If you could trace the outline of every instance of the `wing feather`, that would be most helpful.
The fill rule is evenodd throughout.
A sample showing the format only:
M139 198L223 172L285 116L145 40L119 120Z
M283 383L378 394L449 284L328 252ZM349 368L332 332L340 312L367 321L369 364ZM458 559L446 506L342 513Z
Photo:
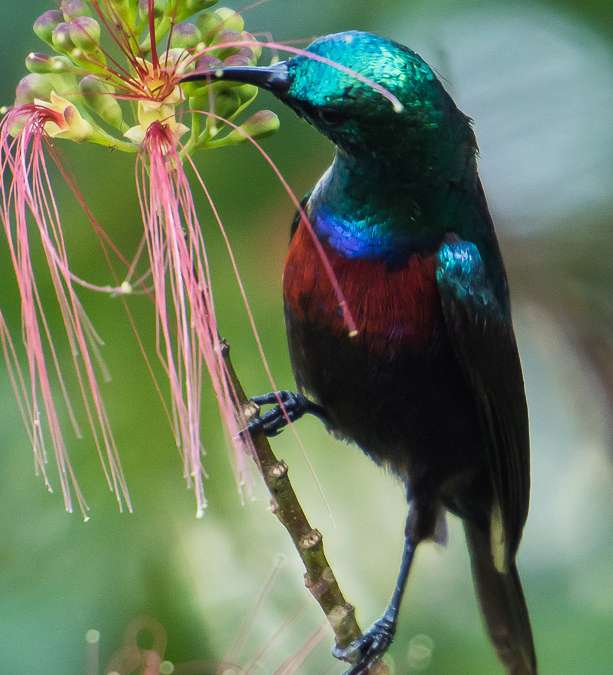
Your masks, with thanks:
M528 510L530 482L528 417L521 366L507 301L496 296L495 289L477 246L454 235L448 235L439 249L436 264L437 280L447 331L461 366L474 394L494 490L494 501L491 518L491 533L492 551L497 568L501 571L507 571L517 552Z

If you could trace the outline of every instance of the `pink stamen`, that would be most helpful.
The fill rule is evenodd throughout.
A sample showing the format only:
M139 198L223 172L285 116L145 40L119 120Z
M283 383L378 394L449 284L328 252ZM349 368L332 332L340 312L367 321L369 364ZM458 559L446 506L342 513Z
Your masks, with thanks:
M226 428L238 450L236 468L239 486L245 484L249 475L244 464L245 453L251 454L251 439L240 432L246 425L221 352L206 251L188 180L179 158L175 139L166 124L154 123L149 128L138 155L137 188L144 222L151 265L157 317L158 352L169 378L177 443L183 454L186 479L195 490L197 501L197 516L201 515L206 504L203 485L202 445L200 439L202 368L207 368Z
M75 433L80 436L79 424L67 391L60 358L45 315L30 255L30 232L27 219L32 218L39 236L63 321L84 409L111 489L115 492L120 508L126 503L131 508L127 489L97 381L93 360L102 365L98 347L100 340L88 318L73 288L74 276L70 273L60 217L53 193L43 151L43 145L53 146L44 131L44 123L53 117L48 109L30 105L10 111L0 123L0 165L3 175L11 175L11 179L1 186L0 218L3 224L21 298L23 338L28 364L29 376L28 381L22 376L14 347L3 319L0 327L5 358L33 448L36 465L50 483L45 473L46 455L44 425L49 434L58 468L66 509L73 511L72 493L85 517L88 508L71 467L52 393L51 377L45 362L45 353L49 354Z

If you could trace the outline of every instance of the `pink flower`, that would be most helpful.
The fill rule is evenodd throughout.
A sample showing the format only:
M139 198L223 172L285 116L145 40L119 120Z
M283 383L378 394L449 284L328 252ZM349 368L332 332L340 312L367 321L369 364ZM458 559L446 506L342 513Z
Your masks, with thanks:
M46 438L50 438L58 469L66 510L73 511L73 497L85 517L88 508L71 467L52 391L51 379L53 374L61 391L76 434L81 434L65 382L54 340L50 332L39 293L37 279L31 256L32 237L40 241L65 327L65 338L69 345L84 407L108 481L121 507L125 502L131 509L128 492L96 377L96 370L105 370L98 351L101 340L87 317L75 290L75 284L79 282L70 271L68 254L64 242L58 207L55 201L46 164L44 149L48 148L54 161L61 167L59 157L45 130L50 125L60 129L63 117L59 112L39 103L10 110L0 124L0 164L2 175L11 177L1 184L0 216L13 264L21 300L22 336L28 363L28 376L21 372L16 349L3 316L0 313L0 331L3 349L22 415L32 444L36 465L51 490L46 471L48 458ZM36 226L33 231L29 226L30 218Z
M195 489L199 516L205 504L200 427L203 366L207 368L226 427L234 444L241 446L238 454L237 476L240 485L245 482L247 475L244 463L245 452L250 453L250 438L240 433L245 427L245 420L238 418L240 407L223 358L215 315L210 276L202 230L196 212L189 182L180 159L173 130L159 121L148 126L138 157L137 183L152 273L158 330L158 350L170 382L177 444L183 451L185 475Z
M3 178L0 216L13 262L22 310L22 336L28 372L21 371L18 342L12 337L4 317L0 312L0 340L38 468L49 487L47 445L53 448L67 511L72 511L74 499L85 516L88 508L71 466L53 390L60 391L76 434L81 435L59 348L59 336L52 336L38 289L39 270L35 270L31 254L34 237L40 242L65 328L63 338L69 346L82 404L109 482L121 507L131 508L129 495L96 376L108 377L99 350L101 340L86 315L77 293L78 286L109 294L150 293L155 304L159 355L168 377L171 403L170 417L176 441L183 455L185 476L195 492L199 517L205 506L201 436L201 395L205 369L216 393L229 441L236 447L234 468L240 487L247 483L245 457L253 450L242 413L222 356L204 242L184 166L195 149L243 142L244 136L225 138L216 130L191 128L182 123L180 78L197 58L188 42L197 38L198 49L224 50L219 29L231 20L233 41L254 40L242 32L242 19L232 11L207 12L203 25L213 27L203 36L193 24L176 24L177 4L157 14L153 0L141 4L137 13L125 12L120 3L101 0L90 5L97 20L82 15L87 3L62 3L62 9L47 12L35 22L35 32L59 55L31 54L26 61L31 71L18 85L16 105L0 122L0 162ZM98 234L105 236L86 206L70 171L64 165L55 141L94 142L137 155L137 192L141 207L153 289L129 281L137 261L128 267L128 279L103 288L76 277L71 271L58 208L45 161L49 156L67 181ZM252 102L254 92L236 87L233 108L226 105L225 114L232 116ZM125 59L125 64L103 50L99 38L104 27ZM192 100L215 103L217 95L204 85ZM271 112L255 131L270 132L277 124ZM166 30L170 40L160 55L157 44ZM172 47L172 35L175 28L182 46ZM178 140L191 131L185 146ZM229 55L239 49L229 45ZM206 190L196 171L197 182Z

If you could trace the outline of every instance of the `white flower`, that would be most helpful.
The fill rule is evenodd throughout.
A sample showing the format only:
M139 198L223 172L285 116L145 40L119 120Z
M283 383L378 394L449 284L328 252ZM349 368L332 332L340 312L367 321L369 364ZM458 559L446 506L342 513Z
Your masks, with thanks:
M57 114L48 120L44 122L44 129L47 134L53 138L63 138L72 140L76 142L81 142L89 139L93 133L93 128L91 124L83 118L75 105L66 99L56 94L55 90L50 92L50 101L46 101L41 99L34 99L34 104L41 107L47 108Z
M139 59L140 64L147 70L147 74L141 78L152 95L152 99L139 99L137 103L137 115L139 124L128 129L123 135L138 145L142 142L150 125L156 122L166 125L177 138L188 132L189 128L175 119L175 110L177 105L182 99L182 93L180 88L177 84L169 94L162 99L155 99L156 92L167 86L167 82L157 73L151 63L143 59Z

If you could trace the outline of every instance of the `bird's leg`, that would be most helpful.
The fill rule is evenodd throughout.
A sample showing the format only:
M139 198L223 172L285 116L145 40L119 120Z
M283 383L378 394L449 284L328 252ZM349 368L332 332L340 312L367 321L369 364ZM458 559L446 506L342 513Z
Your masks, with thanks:
M322 407L311 401L302 394L289 391L281 391L253 397L249 400L258 406L267 405L275 405L275 407L261 415L249 420L247 428L250 433L262 431L266 436L271 437L276 435L290 422L294 422L307 413L314 415L327 424L328 420Z
M345 648L334 647L333 654L336 658L347 661L354 665L342 675L359 675L367 670L370 665L388 649L394 639L400 607L417 544L411 532L410 521L411 515L410 511L406 522L404 547L401 565L392 597L383 615L376 621L356 640L351 643Z

